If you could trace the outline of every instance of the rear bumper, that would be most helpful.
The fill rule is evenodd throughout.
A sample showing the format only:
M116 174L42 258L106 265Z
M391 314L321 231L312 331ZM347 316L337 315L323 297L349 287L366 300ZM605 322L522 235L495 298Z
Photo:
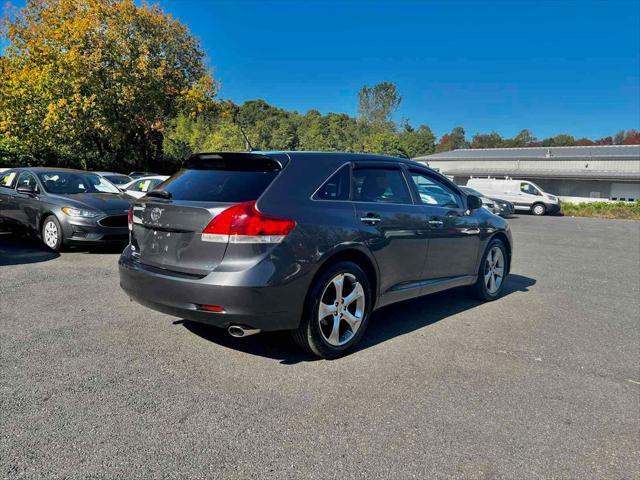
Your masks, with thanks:
M120 285L130 298L147 307L172 316L225 328L233 324L238 324L267 331L295 329L299 325L306 288L303 278L282 285L255 286L235 285L229 284L229 277L212 274L202 278L159 269L141 264L131 257L128 247L121 257L119 263ZM201 305L216 305L224 308L225 313L218 313L201 310Z

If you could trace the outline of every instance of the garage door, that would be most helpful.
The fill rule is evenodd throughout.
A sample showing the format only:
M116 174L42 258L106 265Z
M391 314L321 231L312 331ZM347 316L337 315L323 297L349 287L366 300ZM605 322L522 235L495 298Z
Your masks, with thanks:
M612 200L633 201L640 200L640 183L612 183L610 199Z

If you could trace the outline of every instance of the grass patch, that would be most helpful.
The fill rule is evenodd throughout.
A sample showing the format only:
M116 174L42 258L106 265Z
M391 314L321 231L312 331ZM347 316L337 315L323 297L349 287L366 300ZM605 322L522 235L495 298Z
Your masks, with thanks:
M622 219L640 220L640 201L634 202L599 202L575 204L576 203L561 203L561 211L562 215L569 216L592 217L599 218Z

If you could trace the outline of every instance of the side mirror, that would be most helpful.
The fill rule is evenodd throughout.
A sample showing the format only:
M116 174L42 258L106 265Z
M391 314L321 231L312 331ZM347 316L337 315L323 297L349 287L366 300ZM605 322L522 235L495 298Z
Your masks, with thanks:
M31 195L36 193L36 186L34 185L21 185L17 187L16 191L19 193L27 194L31 194Z
M467 205L468 209L472 211L475 210L482 208L482 201L479 196L473 195L468 195L467 198Z

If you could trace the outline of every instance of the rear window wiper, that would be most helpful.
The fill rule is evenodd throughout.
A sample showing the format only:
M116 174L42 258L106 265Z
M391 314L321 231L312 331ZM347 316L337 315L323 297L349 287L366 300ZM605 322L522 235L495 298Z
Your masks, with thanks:
M171 199L173 195L169 192L164 190L151 190L153 191L147 193L146 196L151 197L156 197L166 199Z

